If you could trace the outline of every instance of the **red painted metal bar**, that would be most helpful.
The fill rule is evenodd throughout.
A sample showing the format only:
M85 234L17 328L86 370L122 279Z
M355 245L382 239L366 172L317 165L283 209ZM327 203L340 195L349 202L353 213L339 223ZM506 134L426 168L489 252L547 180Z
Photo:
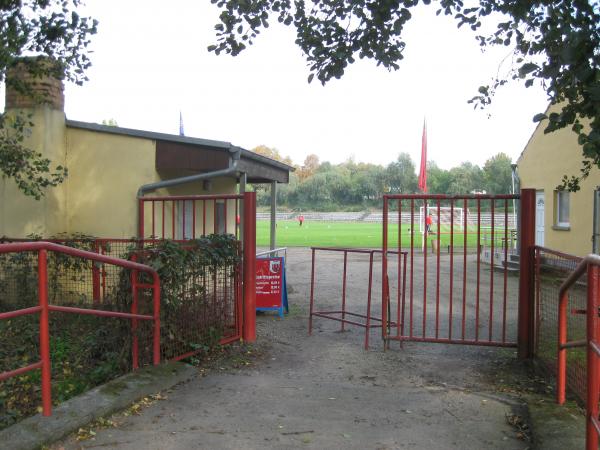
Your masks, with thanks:
M162 225L162 231L161 233L162 239L165 239L166 233L165 226L166 206L166 201L164 200L160 203L162 203L162 209L161 207L162 217L161 219L162 221L161 227Z
M311 251L312 255L311 270L311 281L310 296L309 319L309 329L308 331L310 336L312 333L313 316L314 304L314 295L315 273L315 253L316 249L312 247Z
M224 201L224 233L227 234L227 229L228 223L227 219L228 201L226 198Z
M213 199L213 234L215 234L218 232L217 215L217 199Z
M8 312L0 313L0 320L7 319L9 319L25 315L33 314L37 313L41 311L41 306L38 306L34 307L30 307Z
M428 241L427 218L427 199L425 199L423 205L424 216L423 217L424 222L423 224L424 228L423 239L423 306L422 329L422 337L424 338L426 335L427 311L427 261Z
M144 238L144 200L140 198L139 200L138 198L138 237L142 239Z
M164 200L168 201L199 200L210 200L233 199L237 199L241 200L245 197L241 194L217 194L213 195L188 195L160 196L144 197L143 200L146 201L153 201L151 200L160 201Z
M371 325L371 305L372 291L373 269L373 253L371 253L369 260L369 273L368 290L367 309L366 322L365 345L365 350L368 350L369 346L369 332ZM387 319L387 307L385 311ZM381 289L384 291L385 293L385 289Z
M244 280L244 310L243 339L247 342L256 342L256 193L247 191L244 195L244 233L243 246L244 270L243 274Z
M447 344L471 345L476 346L490 346L499 347L514 348L518 345L514 343L504 343L500 341L478 341L466 339L465 340L459 339L436 338L406 337L401 337L397 339L393 336L387 338L391 340L406 340L416 342L440 343Z
M541 264L540 255L541 249L536 246L534 249L534 262L533 260L535 274L534 278L535 282L534 290L535 316L535 325L536 335L534 343L535 349L535 353L537 353L537 346L540 341L541 325L541 309L540 305L541 299L540 295L541 293L541 278L540 280L541 270L540 266Z
M494 199L491 200L491 229L490 264L490 290L489 313L488 341L492 341L493 329L493 323L494 289L494 255L495 233L495 219L494 215L495 211L495 207Z
M440 299L440 257L441 235L441 223L440 214L441 210L440 205L440 199L437 199L437 238L436 271L436 308L435 331L435 337L438 338L439 337Z
M467 282L467 244L468 235L467 237L468 217L468 206L467 199L464 199L463 208L463 271L462 302L462 314L461 333L461 337L464 341L465 338L466 322L466 304Z
M450 267L449 294L449 335L448 339L451 340L452 338L453 314L453 304L454 262L454 201L455 200L451 199L450 204Z
M533 251L535 244L535 189L521 189L520 214L520 255L519 259L520 263L518 321L518 358L523 359L530 358L533 354L533 350L534 312L533 308L534 302L532 285L533 265Z
M346 300L346 296L347 274L347 251L344 251L343 268L343 276L342 299L342 319L345 319ZM344 331L344 322L342 322L341 327L341 331Z
M196 200L192 200L192 239L196 239Z
M506 342L506 330L507 322L506 324L507 314L507 295L508 273L508 248L509 244L508 235L508 200L504 200L504 256L503 279L503 308L502 331L502 342Z
M389 319L387 315L388 305L387 306L388 298L385 293L385 280L387 276L387 272L388 262L387 258L388 252L388 224L389 204L388 199L384 196L383 202L382 247L382 309L381 313L382 321L382 339L386 340ZM368 335L368 328L367 333Z
M477 202L477 260L476 283L476 300L475 323L475 340L478 341L479 339L479 329L480 307L480 286L481 244L481 201L478 197Z
M567 357L567 348L565 344L567 343L567 317L568 293L564 292L560 297L559 301L558 318L558 338L557 373L557 404L563 405L566 399L566 379Z
M103 317L108 317L128 319L152 320L155 318L151 315L147 315L130 313L126 313L113 311L99 310L84 308L70 307L55 305L49 305L48 309L52 311L74 313L86 315L91 315Z
M100 282L101 284L100 275L100 271L96 264L92 263L92 298L94 304L99 304L101 297L101 292ZM99 254L99 245L97 241L94 244L94 252Z
M497 195L475 194L454 195L434 194L387 194L384 196L390 199L398 199L398 198L414 200L433 200L437 199L444 200L452 200L450 201L465 199L495 199L499 200L510 199L519 199L519 194L503 194Z
M185 200L180 202L181 206L182 214L181 213L182 221L182 230L181 239L186 239L186 232L185 234L186 226L186 202Z
M39 362L10 371L0 373L0 382L13 377L21 375L27 372L32 370L41 369L43 364L40 360Z
M412 337L413 335L413 321L414 307L413 303L414 285L414 199L411 199L410 206L411 215L410 220L410 262L411 260L410 269L410 295L409 318L409 336Z
M407 252L402 252L403 256L403 260L402 289L402 312L401 325L400 323L401 329L401 334L403 337L405 328L404 325L405 298L406 294L406 276L407 256Z
M152 235L153 239L156 235L155 226L155 201L153 201L151 202L152 212ZM142 235L141 235L138 237L142 239L145 237Z
M40 326L39 336L40 344L41 376L42 416L50 416L52 404L51 397L51 372L50 349L49 318L48 291L47 256L47 250L41 247L38 252L38 289L40 312L39 322Z
M588 264L587 269L587 310L594 312L587 315L587 339L589 343L587 351L587 412L586 439L586 449L598 449L599 433L598 421L599 411L600 383L600 352L598 348L598 344L600 340L599 317L597 313L600 300L600 292L598 283L600 281L598 265L592 264Z
M175 215L176 205L175 200L172 200L171 203L171 236L173 240L176 238L175 231Z
M402 290L401 281L401 269L404 266L401 264L402 254L401 256L402 240L402 200L398 198L398 260L397 264L398 266L397 281L398 279L397 294L397 303L396 326L396 336L403 335L404 309L404 300L401 295Z
M135 371L139 368L139 340L137 331L138 327L138 323L136 318L132 317L131 320L132 346L132 366ZM132 291L132 296L131 315L137 315L138 311L138 304L139 300L138 295L138 275L136 270L132 270L130 275L131 279ZM132 255L132 259L135 260L136 255Z
M236 197L235 202L235 236L237 240L239 233L239 201Z
M206 230L206 200L203 200L203 226L202 231L203 229L202 235L205 236L207 235Z

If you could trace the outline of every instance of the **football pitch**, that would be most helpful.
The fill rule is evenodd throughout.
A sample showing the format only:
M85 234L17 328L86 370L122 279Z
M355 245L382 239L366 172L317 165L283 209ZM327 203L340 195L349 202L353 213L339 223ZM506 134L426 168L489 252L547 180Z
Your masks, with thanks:
M301 227L296 220L282 221L277 222L277 247L340 247L363 248L380 248L382 244L382 224L365 222L317 222L305 221ZM452 233L444 228L439 236L440 249L451 245L462 248L465 241L465 229L459 228ZM269 220L257 220L256 227L257 247L268 247L270 224ZM390 247L398 247L398 224L390 224L388 230L388 241ZM476 227L468 227L466 235L467 248L477 248L477 232ZM410 247L411 232L405 223L402 227L402 247ZM494 245L500 245L505 236L505 228L497 228L494 232ZM421 247L423 235L417 227L414 231L413 239L415 247ZM491 239L491 229L481 229L480 244L486 240L489 246ZM432 234L428 236L428 241L438 241L438 234Z

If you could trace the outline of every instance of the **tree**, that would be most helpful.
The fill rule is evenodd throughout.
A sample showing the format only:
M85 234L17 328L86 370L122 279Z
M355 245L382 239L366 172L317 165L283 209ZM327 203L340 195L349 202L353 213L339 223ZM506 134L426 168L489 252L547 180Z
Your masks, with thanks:
M305 159L304 163L300 169L299 173L299 177L301 181L305 180L310 177L313 176L318 169L320 165L318 156L314 154L309 154Z
M429 193L436 194L447 194L452 180L451 175L449 171L439 168L434 161L427 161L427 179L428 189Z
M291 166L293 166L292 159L288 156L283 157L277 148L272 148L265 145L260 145L252 149L252 151L263 156L282 162Z
M512 177L511 158L504 153L499 153L486 161L482 170L486 192L493 194L506 194L511 192L512 186Z
M90 36L96 33L97 22L90 18L79 16L75 9L81 4L80 0L8 0L0 3L0 80L20 94L28 96L38 103L43 103L45 99L32 91L32 81L48 76L66 79L80 85L86 80L85 71L91 64L86 52ZM13 179L24 194L38 199L44 195L44 189L49 186L55 186L63 181L67 173L65 168L58 166L52 171L50 161L39 153L25 145L25 137L28 129L33 125L27 116L15 114L9 116L5 113L0 115L0 172L3 177ZM24 65L29 77L25 79L6 79L7 71L17 64ZM23 55L37 55L23 60Z
M386 169L385 180L390 192L396 194L405 193L414 193L417 189L417 178L413 161L408 153L400 153L396 161L389 164Z
M477 95L470 100L477 108L488 105L497 89L511 80L521 80L527 88L537 82L544 88L552 105L557 105L559 112L535 115L534 121L546 120L546 133L570 126L577 135L584 159L580 175L565 176L562 184L572 190L578 190L579 180L588 176L592 167L600 167L600 29L600 6L597 0L541 0L533 2L506 0L480 0L478 4L456 0L439 0L437 13L454 17L458 27L467 26L477 34L485 22L496 29L488 36L475 35L481 47L498 46L512 47L513 65L506 78L494 77L490 85L480 87ZM304 53L309 65L309 83L316 76L323 84L334 78L340 78L356 57L370 59L390 70L398 69L406 45L402 38L404 27L412 16L411 10L419 4L419 0L388 1L352 0L333 0L325 2L312 2L280 0L210 0L221 8L220 23L216 24L217 43L208 47L209 51L239 55L273 19L296 29L296 42ZM432 0L423 0L428 6Z
M479 167L468 162L464 162L460 166L450 169L449 174L451 180L448 189L448 194L461 195L470 193L475 191L478 192L484 190L484 183L481 169Z

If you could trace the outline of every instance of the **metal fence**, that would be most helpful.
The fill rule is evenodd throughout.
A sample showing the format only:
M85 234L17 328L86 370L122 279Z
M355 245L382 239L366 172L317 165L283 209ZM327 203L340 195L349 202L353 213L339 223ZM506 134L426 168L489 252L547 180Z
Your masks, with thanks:
M582 258L541 247L536 247L534 261L535 317L535 357L538 367L548 378L552 379L556 378L557 368L560 288L562 283L566 280L580 262ZM587 279L583 276L570 290L567 317L568 340L573 341L585 340L586 332L586 299ZM579 400L584 401L586 397L586 353L584 348L573 348L568 351L567 362L566 386Z
M150 262L160 242L119 239L81 239L55 242L47 244L64 250L48 253L44 282L41 278L37 254L31 251L18 251L21 247L38 246L43 242L2 244L0 249L16 249L16 253L0 254L0 329L4 340L0 355L0 383L0 391L12 391L13 405L0 404L7 409L19 407L19 401L38 396L34 383L18 383L16 376L35 369L49 370L50 365L36 359L50 338L53 358L65 359L69 364L53 364L53 370L79 371L91 384L97 384L141 366L166 360L180 360L204 351L213 344L225 344L241 338L241 262L221 266L191 265L177 275L176 284L165 283L159 293L152 278L145 275L143 270L155 271L142 264ZM37 314L44 311L40 294L46 292L49 318L38 320ZM73 342L86 346L77 357L73 355ZM185 251L194 251L188 240L182 244ZM45 398L50 398L48 386L41 389ZM40 328L45 319L49 328L46 332ZM44 412L49 411L49 400L44 400ZM62 383L65 378L60 374L57 383ZM241 247L238 241L237 252L241 257ZM15 343L10 349L6 342Z
M98 321L71 321L70 326L53 316L68 318L91 316L97 318L126 319L131 325L130 339L112 339L112 335L99 337L90 342L114 348L89 348L91 359L100 352L109 350L116 355L124 348L132 349L127 353L134 368L139 366L139 348L145 349L150 361L157 365L160 361L160 286L158 276L154 269L134 262L109 257L48 242L27 242L0 245L0 316L3 338L1 382L41 368L41 385L42 411L45 416L51 415L51 381L52 375L51 354L57 357L69 352L69 344L75 339L86 339L86 333L98 332ZM101 303L85 296L85 272L90 273L96 265L116 267L135 289L112 289L110 296L111 300ZM145 284L138 283L138 273L145 273L149 276ZM114 325L114 335L123 336L119 332L124 320ZM142 340L134 330L143 328L147 331ZM144 312L138 311L137 304L145 304ZM85 363L80 360L74 369L81 369ZM64 335L67 330L71 333L70 340ZM35 383L31 383L30 390L35 391ZM106 333L110 335L111 328L105 328ZM54 341L51 349L50 342L51 335ZM67 315L59 315L54 313L72 313Z

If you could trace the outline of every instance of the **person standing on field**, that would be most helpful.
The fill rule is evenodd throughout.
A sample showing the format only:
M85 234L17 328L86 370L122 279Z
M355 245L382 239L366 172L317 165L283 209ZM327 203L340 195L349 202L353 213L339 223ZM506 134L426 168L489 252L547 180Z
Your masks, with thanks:
M304 217L301 213L298 217L299 224L300 228L303 224L304 220Z
M431 214L429 214L426 218L426 233L431 233L431 227L433 222L433 218Z

